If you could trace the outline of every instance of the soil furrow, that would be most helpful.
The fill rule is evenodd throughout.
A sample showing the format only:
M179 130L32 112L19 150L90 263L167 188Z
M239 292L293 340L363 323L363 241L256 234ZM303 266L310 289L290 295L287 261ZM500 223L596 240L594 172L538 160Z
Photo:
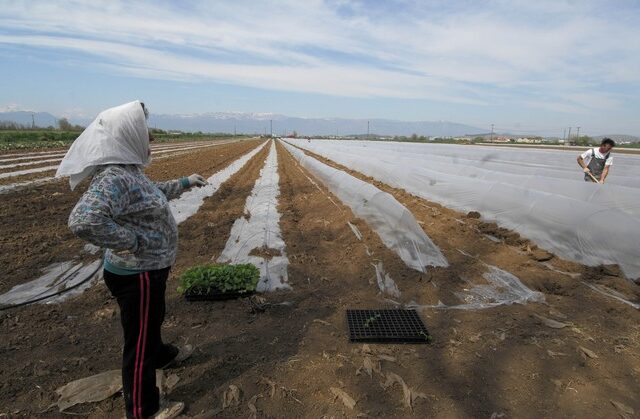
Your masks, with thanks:
M179 258L173 271L174 275L178 275L183 270L196 264L213 263L224 248L234 221L244 213L244 204L252 189L267 156L269 149L268 144L237 173L229 180L221 185L220 189L211 197L207 198L196 214L180 224L179 253Z
M171 371L181 379L169 398L185 402L187 416L230 418L251 416L249 404L254 403L258 417L527 417L615 417L614 402L640 411L636 390L640 384L640 329L637 309L604 298L579 283L583 280L614 286L627 293L636 291L612 268L589 268L552 258L548 261L561 270L582 274L578 279L546 269L537 259L550 258L513 233L477 219L477 214L464 215L375 181L320 157L324 162L371 183L389 193L409 209L452 264L448 268L430 269L424 274L408 269L396 254L387 249L371 229L304 170L282 146L278 145L280 192L278 210L289 263L290 291L278 291L236 301L187 303L176 291L178 275L191 265L210 262L225 246L232 225L242 213L268 151L268 146L204 202L199 212L180 225L180 253L167 287L167 316L163 329L164 341L193 344L197 350L185 364ZM54 390L69 381L120 367L121 333L116 303L102 283L58 306L36 305L0 313L0 352L4 361L0 370L0 406L24 416L66 417L48 408L55 400ZM402 293L396 300L433 303L468 284L465 279L481 276L485 261L517 275L527 286L545 292L546 303L504 306L479 311L426 309L420 314L435 340L429 345L351 344L348 340L344 309L395 307L378 292L373 262L381 260ZM38 219L52 201L51 216L65 228L69 207L60 210L60 203L75 204L63 184L37 187L44 196L39 202L34 191L12 194L30 198L18 212L38 208L22 222L17 215L9 223L22 223L14 232L47 226ZM205 169L204 157L229 161L246 145L229 145L223 156L215 156L222 148L197 153L201 158L168 159L148 169L153 179L167 179ZM72 413L85 413L93 418L109 418L121 415L124 400L120 394L101 402L74 407ZM240 404L222 409L222 395L233 384L241 390ZM351 410L335 394L342 390L357 402ZM354 223L364 238L360 242L346 222ZM0 215L8 211L3 200Z
M84 242L74 237L66 225L70 211L86 189L89 181L85 180L73 191L68 190L68 182L53 182L1 195L0 218L3 222L2 234L0 238L0 293L5 292L14 285L28 281L37 277L41 269L52 263L70 260L82 253ZM198 172L206 177L221 169L259 144L259 141L244 141L239 143L217 146L197 153L159 161L150 165L146 172L151 179L158 180L172 179Z
M67 382L102 371L120 368L121 334L117 304L101 281L81 295L70 299L58 305L51 306L36 304L4 312L0 318L0 353L5 355L5 362L0 370L0 406L12 406L33 416L45 411L48 417L66 417L48 408L57 399L54 390ZM186 304L176 293L175 274L167 284L168 304L170 315L164 325L164 337L166 341L176 341L177 336L194 337L183 329L194 326L191 316L194 307ZM212 155L202 153L198 158L210 160L202 163L191 161L181 162L208 177L258 145L260 141L251 141L233 145ZM235 178L246 179L252 184L264 159L264 151L257 155L237 174L224 184L218 192L230 195L240 192ZM122 398L108 400L99 405L98 413L90 416L100 418L111 418L124 409ZM152 178L159 179L173 178L176 172L183 173L186 167L174 167L175 161L167 160L161 164L168 167L152 167L149 171ZM194 262L188 245L180 247L179 262L184 257L188 265ZM179 225L180 236L188 236L189 222L198 223L197 215ZM205 201L205 205L217 206L216 195ZM202 311L200 318L207 318L209 314ZM210 258L203 258L200 262L206 262ZM232 222L236 214L230 214ZM222 247L226 236L221 239ZM81 406L80 411L87 406Z
M590 416L606 417L610 409L602 402L615 399L635 408L639 406L630 389L637 385L640 368L640 345L630 343L640 332L637 322L637 310L598 295L581 284L579 280L548 269L537 260L549 258L552 265L564 271L580 273L583 280L606 284L638 299L640 293L637 286L624 279L615 267L592 268L561 260L536 248L533 244L510 231L477 219L475 214L465 215L391 187L315 154L304 151L309 155L374 185L380 189L391 194L411 211L427 233L442 250L452 266L445 269L431 270L427 279L441 289L448 289L452 283L464 283L465 278L476 275L477 264L469 262L474 258L502 268L519 277L528 286L545 294L546 304L503 306L480 311L428 310L421 312L436 340L432 350L416 356L429 361L429 365L414 361L414 367L401 373L405 380L422 383L422 390L438 399L427 416L438 416L446 412L455 416L490 416L494 412L504 412L509 416L526 411L546 411L549 415ZM569 326L556 329L545 325L544 320L537 316L558 320ZM577 402L566 394L568 386L586 394ZM597 348L597 363L590 359L580 348ZM610 376L618 377L616 385L603 385ZM475 257L471 258L460 253L458 248ZM600 386L589 385L594 380L599 380ZM491 240L487 235L499 238L498 243ZM530 398L532 392L540 397Z

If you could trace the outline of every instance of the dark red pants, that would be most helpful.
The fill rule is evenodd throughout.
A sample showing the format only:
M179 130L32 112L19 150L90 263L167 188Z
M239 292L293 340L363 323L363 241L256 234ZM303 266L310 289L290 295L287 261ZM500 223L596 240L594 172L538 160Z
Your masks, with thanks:
M104 270L104 279L107 286L117 301L120 309L124 340L122 367L123 390L126 408L127 418L148 418L159 410L159 391L156 385L155 370L159 360L164 357L168 345L164 345L161 338L161 328L165 314L165 297L166 283L170 268L123 276Z

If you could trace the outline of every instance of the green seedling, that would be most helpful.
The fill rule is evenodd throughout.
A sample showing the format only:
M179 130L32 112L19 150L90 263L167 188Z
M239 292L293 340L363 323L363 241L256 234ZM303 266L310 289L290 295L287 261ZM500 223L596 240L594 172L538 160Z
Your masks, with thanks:
M433 341L433 337L430 335L429 335L423 331L421 331L420 330L419 335L423 337L427 343L432 343Z
M367 318L364 323L364 327L367 328L371 326L375 321L381 317L381 315L380 314L376 314Z
M260 274L258 268L251 264L228 265L208 264L190 268L181 275L179 282L178 292L196 295L204 295L214 292L248 292L255 291L259 280Z

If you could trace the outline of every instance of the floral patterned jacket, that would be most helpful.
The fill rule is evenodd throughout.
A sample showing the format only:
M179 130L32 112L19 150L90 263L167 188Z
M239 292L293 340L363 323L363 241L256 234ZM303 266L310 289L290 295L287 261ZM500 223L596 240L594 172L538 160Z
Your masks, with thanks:
M163 182L153 182L147 178L141 167L134 165L107 165L98 169L88 189L73 209L70 215L68 225L74 234L95 245L105 249L105 267L112 266L123 271L139 272L166 268L174 264L177 253L178 230L176 222L171 212L168 201L178 197L190 186L186 178Z

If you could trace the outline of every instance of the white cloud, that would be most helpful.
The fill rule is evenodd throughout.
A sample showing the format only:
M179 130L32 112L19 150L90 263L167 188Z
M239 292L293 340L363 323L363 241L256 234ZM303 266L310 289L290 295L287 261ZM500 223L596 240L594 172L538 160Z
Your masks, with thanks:
M337 1L314 1L257 2L249 1L184 3L128 2L122 0L106 2L73 1L61 2L10 2L0 10L0 43L78 52L86 55L95 66L141 77L186 81L204 80L271 89L356 97L414 98L482 106L497 101L544 108L555 112L588 113L595 109L615 110L627 99L610 91L610 85L624 83L637 90L640 80L640 16L622 9L617 11L602 2L532 1L506 1L456 3L388 2L377 4Z
M31 109L27 109L27 108L19 104L15 103L9 103L3 106L0 106L0 112L7 112L26 111L32 111Z

